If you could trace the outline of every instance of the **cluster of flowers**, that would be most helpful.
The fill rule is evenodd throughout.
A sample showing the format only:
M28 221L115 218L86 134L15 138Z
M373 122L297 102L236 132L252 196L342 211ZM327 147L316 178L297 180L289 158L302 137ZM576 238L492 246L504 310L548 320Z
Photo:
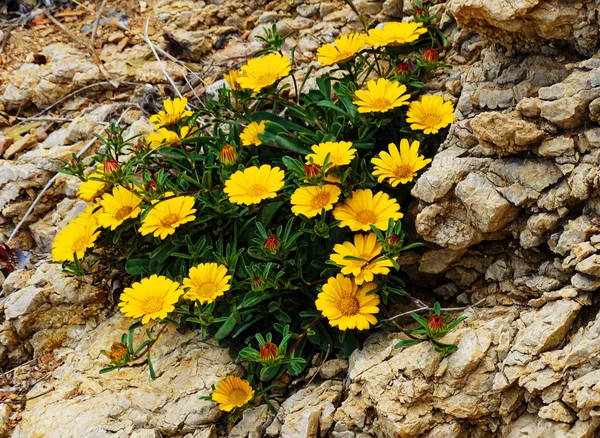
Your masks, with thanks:
M232 205L257 206L266 200L289 195L288 201L293 215L309 219L321 217L330 211L339 226L356 233L348 240L335 245L328 259L342 271L326 280L315 301L315 308L338 330L364 330L377 323L380 302L375 277L388 275L395 262L394 245L400 238L389 230L403 217L399 202L383 190L355 187L345 181L346 169L359 153L351 141L325 141L312 146L312 152L303 157L304 173L302 178L292 179L280 167L264 164L248 166L241 162L242 148L263 145L261 137L271 122L267 119L247 123L236 142L229 142L220 149L218 156L222 168L228 170L221 189ZM200 207L193 193L154 193L151 180L144 185L133 177L123 183L120 164L113 158L100 164L81 186L77 194L80 198L93 203L59 232L54 241L52 256L58 262L78 263L93 248L102 229L115 230L127 221L136 219L138 234L162 240L173 235L180 226L195 221ZM215 302L230 290L235 281L227 265L208 261L191 267L181 282L154 274L131 284L121 294L119 307L126 316L140 320L142 324L167 318L182 300L207 305ZM399 81L408 71L408 63L399 63L393 77L367 80L365 88L356 90L352 102L360 114L379 115L407 105L406 121L410 129L423 135L435 134L453 122L453 105L440 96L428 94L412 102L406 86ZM344 35L318 50L318 59L322 64L343 66L373 47L390 47L410 44L428 31L420 22L386 23L364 34ZM378 184L386 183L393 187L411 182L431 160L420 154L420 141L403 138L396 144L392 143L369 160ZM164 101L164 110L150 118L155 129L140 146L150 154L157 149L184 145L200 133L195 125L195 114L187 108L187 99L178 98ZM250 61L240 69L226 73L225 78L233 92L260 93L289 76L293 69L291 59L280 53L270 53ZM230 375L218 384L211 397L225 412L244 406L256 395L249 382ZM269 336L267 340L259 339L258 359L269 363L285 357L284 346L274 344ZM281 245L280 237L272 233L263 242L265 250L276 253ZM437 64L437 52L430 48L419 59L426 64ZM117 342L113 356L124 348Z

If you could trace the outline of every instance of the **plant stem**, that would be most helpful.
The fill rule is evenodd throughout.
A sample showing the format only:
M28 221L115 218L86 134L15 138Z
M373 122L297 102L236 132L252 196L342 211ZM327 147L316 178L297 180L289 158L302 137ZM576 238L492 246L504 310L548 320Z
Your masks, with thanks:
M319 318L311 323L302 333L300 336L287 353L285 358L289 358L292 353L296 349L307 334L309 330L310 330L315 326L321 321L325 318Z

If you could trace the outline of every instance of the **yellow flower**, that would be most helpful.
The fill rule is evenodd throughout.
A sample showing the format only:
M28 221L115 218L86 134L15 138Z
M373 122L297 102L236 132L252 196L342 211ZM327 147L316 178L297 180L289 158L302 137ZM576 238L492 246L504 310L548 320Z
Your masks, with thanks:
M233 70L228 73L226 73L223 75L230 88L235 89L241 89L241 87L238 81L238 80L241 76L241 71L237 70Z
M352 102L357 105L359 113L378 112L386 112L390 110L401 106L408 105L409 94L404 94L407 90L405 85L401 85L386 79L381 78L376 81L371 79L367 84L367 90L357 90L355 93L355 100Z
M328 319L331 326L337 327L341 330L353 329L364 330L377 323L377 318L373 315L379 312L378 306L380 299L377 294L366 295L377 288L377 283L364 283L362 287L358 287L354 280L339 273L336 277L331 277L324 286L315 303L317 308Z
M328 44L321 47L317 50L318 57L318 61L325 65L340 64L344 64L354 57L355 54L365 48L366 44L364 35L354 33L356 34L343 35L336 39L333 44Z
M284 186L284 181L285 173L278 167L272 167L269 165L263 165L259 168L255 166L247 168L243 171L236 171L225 183L225 187L224 191L229 197L230 202L237 204L251 205L256 204L265 199L273 198L278 195L275 193Z
M335 185L326 184L322 187L314 186L306 186L297 188L291 197L290 201L292 205L292 212L296 215L301 215L311 218L321 213L322 209L328 211L333 208L333 204L337 202L341 192L340 188Z
M229 412L236 408L246 405L254 396L254 391L248 381L235 376L229 376L218 383L212 394L212 400L219 404L219 409L223 411Z
M335 253L330 255L330 259L338 265L342 267L341 272L345 275L353 275L355 280L356 284L360 285L364 282L372 282L375 274L387 275L390 271L388 268L393 266L392 262L388 259L375 260L381 256L382 247L382 243L377 241L377 237L374 233L370 233L365 236L357 233L354 237L354 244L347 241L340 244L336 244L333 249ZM350 256L370 261L370 263L360 261L344 259L345 256Z
M95 241L99 234L96 218L89 214L86 209L81 215L74 219L55 236L52 248L52 254L53 260L57 262L74 261L74 254L75 252L80 261L84 256L87 249L93 247Z
M264 88L272 85L282 78L287 76L291 70L291 65L289 59L285 56L276 53L272 53L260 58L249 60L247 64L242 67L242 76L238 78L238 82L242 88L247 88L252 89L255 93Z
M410 127L413 130L423 130L424 134L436 134L440 130L451 124L454 120L454 108L452 102L448 101L444 101L443 97L436 95L426 95L421 98L421 101L415 101L411 103L407 112L407 117L406 122L411 124Z
M89 175L87 181L82 182L77 193L77 197L88 202L92 202L106 190L109 185L105 182L96 179L103 178L104 174L104 168L103 164L98 164L97 168L93 173Z
M259 122L252 122L244 129L240 135L240 138L242 142L242 145L247 146L251 145L258 146L262 144L262 142L259 138L258 135L264 132L266 124L266 121L261 121Z
M227 268L222 265L217 265L217 263L202 263L195 267L192 267L189 271L188 278L183 279L183 286L190 289L185 293L184 298L191 300L197 300L204 304L213 302L226 291L230 289L230 284L231 276L227 274Z
M146 138L146 141L151 148L155 149L160 146L176 146L181 144L182 140L186 138L197 131L197 128L191 128L188 126L181 126L179 134L166 128L162 128L157 132L149 134Z
M390 143L388 147L390 153L383 151L376 157L370 160L375 167L372 175L378 176L378 182L380 183L388 178L390 184L395 187L399 184L405 184L412 181L419 170L423 168L432 161L419 154L419 149L420 143L414 140L410 146L407 139L400 140L400 152L394 143Z
M152 275L151 277L142 279L140 282L135 282L129 288L125 288L120 298L119 306L122 313L126 316L132 318L142 318L141 323L145 324L154 319L164 319L174 310L175 306L183 292L180 284L163 276Z
M194 198L190 196L181 196L157 202L143 219L139 230L142 235L147 235L153 233L154 237L159 237L163 239L174 233L176 228L195 219Z
M165 100L163 103L164 107L164 111L159 111L159 113L151 116L148 120L155 124L154 129L157 130L164 126L169 126L178 123L182 118L192 116L192 111L186 110L187 102L187 98L176 98L172 100Z
M344 204L336 207L333 211L333 215L335 219L341 221L340 227L347 226L353 231L363 230L369 232L371 223L381 230L387 230L389 219L398 220L404 216L400 211L400 207L396 200L383 192L377 192L374 196L370 189L358 189L353 192L351 198L346 199Z
M373 46L384 46L393 45L391 46L406 44L417 40L419 36L427 32L427 29L423 27L422 23L408 22L389 22L384 25L382 29L374 29L370 30L365 42Z
M118 226L128 219L137 217L142 211L139 204L143 201L138 195L128 190L122 186L117 186L112 189L112 194L107 193L103 195L102 200L98 203L102 206L102 210L98 216L98 222L100 226L114 230Z
M352 161L356 153L356 151L351 142L340 141L342 142L327 142L312 146L313 153L306 156L306 162L309 163L312 158L312 162L320 166L324 165L326 157L329 153L328 162L333 167L347 165Z

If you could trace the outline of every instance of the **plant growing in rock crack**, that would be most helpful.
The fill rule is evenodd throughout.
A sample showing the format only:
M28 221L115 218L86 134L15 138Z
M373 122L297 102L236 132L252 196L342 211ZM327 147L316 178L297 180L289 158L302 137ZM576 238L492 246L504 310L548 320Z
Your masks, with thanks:
M164 110L151 117L156 129L143 140L123 138L121 129L113 127L103 139L104 150L93 158L98 166L89 172L76 160L64 170L83 179L78 195L92 204L57 235L52 254L66 271L79 276L124 268L130 285L121 293L119 307L125 315L139 321L105 354L111 364L105 371L146 361L154 376L150 352L161 332L171 325L180 330L195 330L229 348L232 356L247 364L248 380L230 376L215 387L212 397L224 410L237 412L254 400L267 398L271 382L282 382L287 374L300 375L316 353L332 351L346 357L357 348L366 331L377 324L380 310L389 317L388 307L404 295L397 257L420 243L407 244L408 237L402 228L402 205L409 203L409 186L420 170L429 164L441 138L436 135L453 121L453 105L437 95L420 95L429 71L439 67L438 52L446 42L423 6L417 6L414 22L386 23L382 28L341 36L318 50L318 60L333 69L316 78L312 90L306 87L313 67L300 76L292 49L290 58L281 51L285 38L272 29L264 40L266 47L238 71L225 74L229 86L220 89L216 99L203 102L198 110L188 110L186 98L164 101ZM414 332L398 327L414 341L432 341L437 348L446 348L438 339L460 320L437 331L426 325ZM143 326L148 338L134 347L134 332Z

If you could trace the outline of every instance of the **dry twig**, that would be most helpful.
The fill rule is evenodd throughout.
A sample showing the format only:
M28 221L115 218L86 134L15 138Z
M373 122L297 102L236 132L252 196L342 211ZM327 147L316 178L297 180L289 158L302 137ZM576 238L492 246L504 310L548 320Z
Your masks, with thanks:
M96 16L93 28L91 40L91 44L92 48L95 48L95 43L100 20L107 1L108 0L102 0L102 2L99 7Z

